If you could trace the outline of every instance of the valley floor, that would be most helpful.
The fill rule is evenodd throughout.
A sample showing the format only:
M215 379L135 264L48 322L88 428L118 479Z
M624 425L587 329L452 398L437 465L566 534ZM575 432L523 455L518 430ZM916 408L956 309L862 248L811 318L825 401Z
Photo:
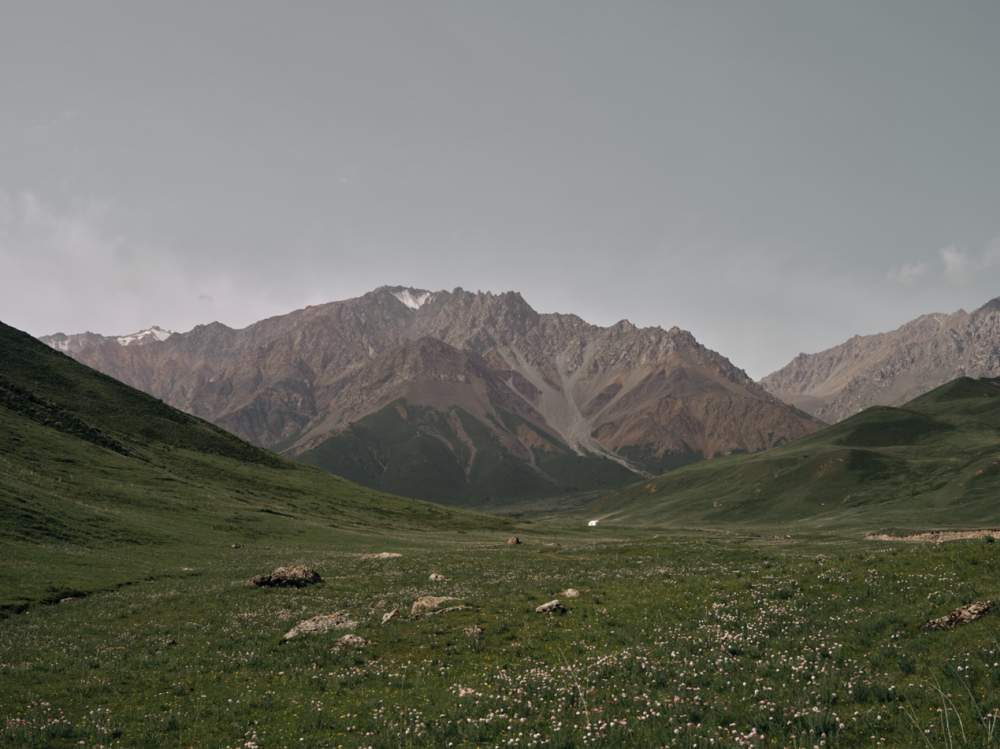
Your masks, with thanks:
M243 747L680 747L846 747L991 746L1000 742L1000 646L994 617L948 631L925 630L923 623L970 601L1000 600L1000 545L983 540L927 545L839 538L769 539L694 533L662 535L605 528L579 530L533 523L519 526L520 546L498 532L356 539L352 547L253 545L175 561L160 577L53 605L38 605L0 622L0 738L2 746ZM360 649L336 649L342 631L284 641L283 635L302 619L343 611L359 623L352 632L370 642ZM324 583L299 590L250 588L244 581L279 565L307 563L323 575ZM418 620L406 620L412 601L423 595L449 596L468 608ZM568 610L558 617L535 613L535 607L558 597ZM365 555L389 551L402 556L380 560ZM403 615L380 623L394 607Z

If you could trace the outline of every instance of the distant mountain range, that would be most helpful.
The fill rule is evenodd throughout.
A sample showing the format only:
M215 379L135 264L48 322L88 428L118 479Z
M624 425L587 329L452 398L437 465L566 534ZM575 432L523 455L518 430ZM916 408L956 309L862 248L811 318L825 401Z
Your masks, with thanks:
M656 473L712 456L764 450L818 430L823 423L780 401L722 356L679 329L637 328L626 320L603 329L572 314L537 314L517 292L498 294L382 287L359 298L310 307L234 330L216 322L173 335L156 328L129 336L53 335L41 340L82 362L255 443L381 490L455 505L623 485L641 474Z
M761 384L773 395L829 423L834 423L872 406L898 406L949 381L961 377L994 377L1000 375L1000 301L998 297L971 313L960 310L952 314L929 314L920 317L891 332L867 336L856 336L842 344L815 354L801 354L783 368L762 379Z

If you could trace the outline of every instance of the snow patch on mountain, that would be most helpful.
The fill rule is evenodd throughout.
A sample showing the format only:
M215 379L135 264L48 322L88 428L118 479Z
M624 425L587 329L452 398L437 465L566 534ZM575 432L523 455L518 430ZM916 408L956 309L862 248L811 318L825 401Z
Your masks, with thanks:
M427 302L433 298L433 293L426 292L415 295L408 288L401 291L391 293L394 297L410 309L417 310Z
M69 351L70 345L69 337L64 334L59 333L52 336L47 336L41 339L51 347L65 353Z
M173 333L154 325L152 328L148 329L124 336L120 336L115 339L120 345L125 346L131 345L137 343L147 343L153 340L163 341L170 337Z

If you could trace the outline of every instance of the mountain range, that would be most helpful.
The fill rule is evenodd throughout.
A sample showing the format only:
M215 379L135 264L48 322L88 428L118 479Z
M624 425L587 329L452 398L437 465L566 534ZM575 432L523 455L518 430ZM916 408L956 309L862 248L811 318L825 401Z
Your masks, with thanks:
M719 455L764 450L819 430L822 422L782 402L720 354L706 348L681 329L639 328L624 320L608 328L592 325L573 314L539 314L516 292L498 294L383 287L358 298L309 307L235 330L214 322L181 334L153 329L128 336L56 335L41 339L79 361L255 443L387 492L452 504L463 504L621 486L637 478Z
M939 313L923 315L890 332L866 336L856 336L842 344L814 354L801 354L784 367L762 379L761 383L771 394L829 423L834 423L872 406L898 406L949 381L961 377L994 377L1000 375L1000 298L996 298L971 313L960 310L952 314Z

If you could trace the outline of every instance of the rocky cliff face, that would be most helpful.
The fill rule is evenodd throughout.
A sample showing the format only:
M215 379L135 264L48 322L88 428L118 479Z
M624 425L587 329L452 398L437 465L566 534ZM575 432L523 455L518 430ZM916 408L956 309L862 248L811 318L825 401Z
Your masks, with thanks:
M469 477L476 471L467 454L485 454L487 441L510 461L518 461L551 478L537 462L538 453L597 458L634 471L656 471L715 454L765 449L819 429L821 423L785 405L719 354L700 345L691 334L678 329L638 328L625 321L604 329L572 315L536 313L517 293L434 292L385 286L359 298L312 307L262 321L237 332L217 323L129 346L92 334L43 338L79 360L252 441L301 458L315 454L327 440L352 434L352 445L376 473L392 460L384 450L403 449L379 430L413 433L441 444ZM420 419L386 425L413 406ZM379 414L384 415L367 425L362 439L356 425ZM483 429L461 422L467 416Z
M961 310L953 314L924 315L892 332L862 337L856 336L843 344L815 354L801 354L783 368L765 377L760 383L773 395L832 424L873 405L898 406L957 377L995 377L1000 375L1000 299L995 299L970 314Z

